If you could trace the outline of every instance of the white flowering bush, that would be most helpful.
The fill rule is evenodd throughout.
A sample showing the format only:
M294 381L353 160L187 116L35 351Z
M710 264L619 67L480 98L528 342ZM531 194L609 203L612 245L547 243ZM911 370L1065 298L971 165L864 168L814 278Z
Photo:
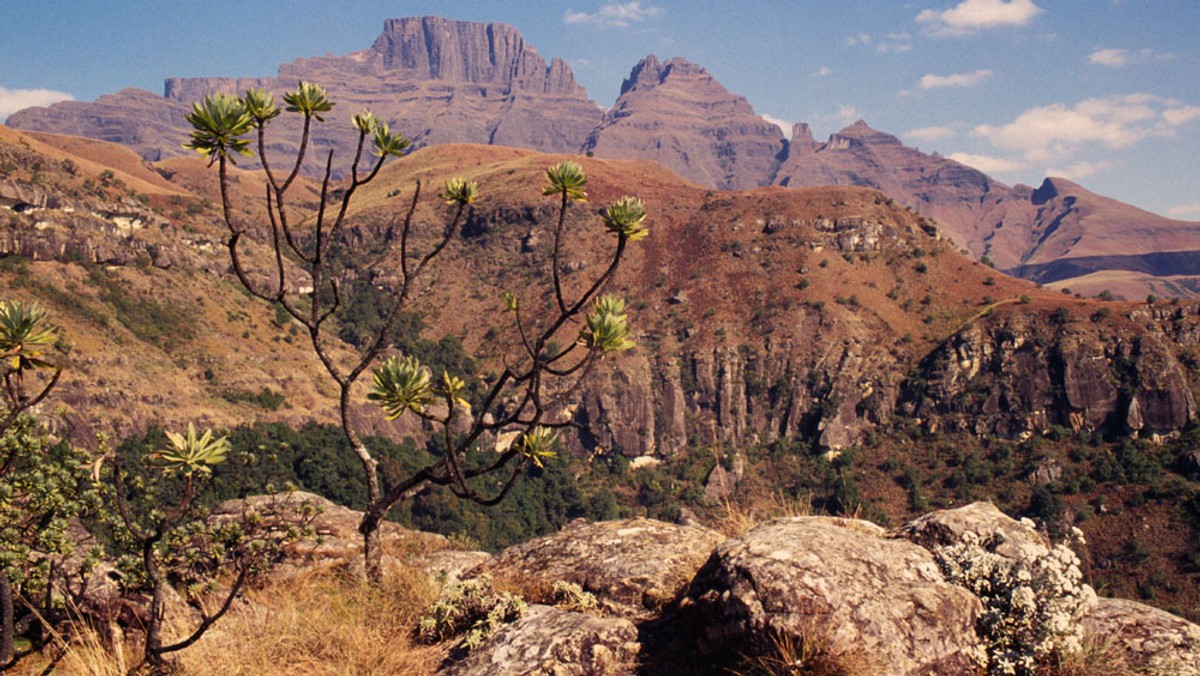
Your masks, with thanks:
M970 590L979 597L985 609L977 628L986 645L986 667L991 674L1028 675L1036 673L1039 665L1049 664L1058 655L1077 652L1082 648L1082 630L1076 619L1095 593L1083 582L1078 558L1067 544L1057 544L1047 554L1014 559L994 553L996 542L969 532L963 534L961 543L940 548L936 553L937 560L948 580Z

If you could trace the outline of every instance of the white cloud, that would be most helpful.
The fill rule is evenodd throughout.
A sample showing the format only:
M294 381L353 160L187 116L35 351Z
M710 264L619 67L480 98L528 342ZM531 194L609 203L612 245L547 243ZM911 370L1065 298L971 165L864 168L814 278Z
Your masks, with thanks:
M1177 106L1169 108L1163 112L1163 117L1167 124L1173 126L1181 126L1187 123L1200 118L1200 106Z
M761 117L767 121L778 126L786 137L790 138L793 124L792 123L763 113Z
M1181 218L1194 217L1200 217L1200 203L1175 206L1167 210L1167 214L1173 217Z
M1127 64L1129 59L1129 50L1123 49L1113 49L1097 49L1089 55L1089 62L1096 64L1114 67L1121 67Z
M1028 25L1036 16L1044 11L1031 0L965 0L954 7L941 11L926 9L920 12L916 18L917 23L928 24L932 33L936 35L960 35L972 33L982 29Z
M837 115L837 119L844 125L849 125L857 121L862 118L861 112L854 106L842 104L839 108Z
M1149 48L1138 50L1107 48L1097 48L1087 57L1090 63L1116 68L1120 68L1133 63L1146 63L1172 61L1176 56L1168 53L1161 53Z
M606 4L596 11L591 13L585 12L576 12L567 8L563 18L563 23L570 25L579 25L590 24L604 28L613 27L627 27L631 25L662 14L664 10L660 7L652 6L642 7L641 3L635 0L630 2Z
M993 74L992 70L977 70L972 72L953 74L944 76L929 74L924 75L921 79L919 85L924 90L952 87L975 87L990 79Z
M1026 110L1009 123L1000 125L977 125L971 134L988 142L997 152L993 154L953 153L950 158L989 173L1005 173L1037 168L1045 174L1077 180L1105 171L1116 165L1116 160L1104 156L1152 138L1170 138L1186 125L1200 120L1200 106L1188 106L1177 100L1143 93L1086 99L1071 106L1060 103ZM936 135L939 128L911 131Z
M952 138L957 135L957 131L953 127L947 126L933 126L931 127L919 128L908 131L904 136L923 142L930 142Z
M998 174L1018 171L1027 168L1027 164L1018 159L999 157L981 154L953 153L948 156L949 159L974 168L986 174Z
M22 109L33 106L46 106L59 101L75 100L71 94L47 89L10 89L0 86L0 122L6 120L9 115Z
M848 37L843 40L844 44L850 47L875 45L875 50L879 53L900 53L909 51L913 48L911 42L912 36L907 33L892 33L876 38L868 33L860 33Z
M1071 107L1061 103L1027 110L1005 125L979 125L973 132L999 149L1017 153L1031 163L1065 162L1083 149L1098 147L1114 150L1127 147L1153 136L1168 136L1181 126L1200 118L1200 107L1184 106L1176 101L1147 94L1129 95L1087 99Z
M820 66L812 75L815 77L827 77L833 74L833 70L826 66Z
M1111 161L1088 162L1084 161L1078 161L1062 167L1052 167L1045 169L1044 174L1048 176L1052 176L1061 177L1070 180L1077 181L1101 172L1113 167L1115 163Z

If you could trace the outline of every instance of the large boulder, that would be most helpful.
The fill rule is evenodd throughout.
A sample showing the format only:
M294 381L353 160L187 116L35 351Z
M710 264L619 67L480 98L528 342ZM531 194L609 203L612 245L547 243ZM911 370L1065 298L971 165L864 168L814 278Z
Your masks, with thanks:
M532 605L521 619L500 629L482 646L472 651L463 659L446 665L440 672L449 676L522 676L526 675L581 676L603 676L632 673L640 648L637 629L630 621L622 618L603 618L541 605Z
M1161 610L1125 599L1101 598L1082 619L1085 635L1099 645L1109 645L1120 654L1115 657L1122 658L1141 673L1177 676L1200 676L1200 626Z
M684 588L724 536L704 527L672 524L643 518L589 523L580 520L573 522L557 533L508 548L483 567L499 578L519 579L525 585L548 590L558 581L574 582L594 594L605 612L633 619L646 619L674 599L679 591Z
M998 555L1015 560L1024 560L1047 555L1051 546L1047 538L1037 531L1032 522L1027 520L1018 521L1008 516L989 502L977 502L955 509L934 511L911 521L898 529L897 534L930 550L946 546L962 544L966 533L970 533L980 540L990 543L989 549Z
M900 674L974 673L982 651L974 628L982 606L970 592L945 581L931 553L913 543L877 536L878 528L860 521L822 517L800 517L771 521L720 545L697 575L680 606L681 618L700 651L728 659L770 655L785 644L818 647L858 663L869 662L875 673Z
M296 491L288 494L249 496L243 499L228 500L218 505L208 517L213 521L236 520L253 511L262 516L266 527L282 529L308 519L315 537L300 540L287 548L285 561L275 573L283 577L314 568L338 568L359 575L363 568L363 538L358 529L363 513L343 506L311 493ZM380 525L384 568L417 566L426 570L434 581L458 578L463 570L477 567L492 558L488 553L457 550L449 540L441 535L412 530L386 520Z

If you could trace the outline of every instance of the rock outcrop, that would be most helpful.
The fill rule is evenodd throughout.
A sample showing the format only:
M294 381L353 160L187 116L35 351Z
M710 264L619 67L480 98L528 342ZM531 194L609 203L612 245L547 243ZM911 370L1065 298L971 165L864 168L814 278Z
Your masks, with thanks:
M1126 599L1101 598L1082 621L1085 632L1099 644L1108 646L1115 654L1141 673L1181 676L1200 676L1200 627L1167 612Z
M1188 384L1187 372L1161 329L1106 341L1088 325L1061 326L1067 321L1014 311L1003 318L977 322L954 335L924 360L917 377L911 379L907 407L918 418L941 417L947 424L978 433L1012 437L1043 433L1055 425L1081 430L1103 429L1155 436L1179 430L1196 415L1196 404Z
M907 523L898 530L896 534L930 550L940 547L961 544L967 532L992 544L991 552L1015 560L1045 556L1050 550L1050 543L1029 521L1017 521L1006 515L989 502L977 502L960 508L932 512Z
M744 189L768 184L785 142L781 129L756 114L745 98L730 93L703 68L678 57L662 63L652 54L637 64L622 86L620 98L589 137L583 149L599 157L654 160L701 185L727 189Z
M500 629L482 648L473 651L464 659L450 663L438 672L447 676L530 676L548 674L559 676L615 676L619 674L633 674L640 648L637 629L629 620L618 618L603 618L541 605L532 605L521 619Z
M929 552L910 543L879 537L872 524L862 526L851 520L803 517L769 522L719 546L694 579L681 606L683 621L699 630L697 649L713 655L769 655L777 648L772 642L786 639L812 647L820 644L834 653L855 654L882 674L971 673L980 644L973 629L981 608L977 599L966 590L946 582Z
M557 533L508 548L476 571L489 571L496 576L515 577L529 584L549 589L557 581L574 582L596 596L602 609L617 616L638 619L650 617L672 600L723 538L719 533L702 527L676 525L641 518L600 523L572 522Z

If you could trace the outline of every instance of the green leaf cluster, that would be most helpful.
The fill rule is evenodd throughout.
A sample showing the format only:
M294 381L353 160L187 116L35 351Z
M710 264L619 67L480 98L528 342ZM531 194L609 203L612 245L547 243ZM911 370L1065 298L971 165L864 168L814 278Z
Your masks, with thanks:
M447 205L456 206L466 206L475 203L478 198L478 184L474 181L467 181L460 177L455 177L446 181L443 189L439 194L439 198L443 199Z
M543 468L545 460L556 456L557 454L554 450L554 446L557 440L557 436L553 430L542 426L537 426L522 436L518 443L517 450L539 468Z
M49 363L42 358L43 353L39 348L53 344L57 327L48 321L46 311L38 303L25 303L18 301L0 302L0 353L9 363L10 368L17 370L28 370L41 367L50 367Z
M189 140L183 147L197 152L209 159L210 164L218 159L225 159L236 165L233 154L251 156L250 141L241 137L251 131L255 122L242 100L235 96L222 93L214 93L193 104L193 110L185 116L194 129Z
M564 160L558 164L548 168L546 174L549 184L543 190L543 195L562 195L567 200L583 202L587 202L587 194L585 190L588 180L586 175L578 164L569 160Z
M187 478L197 473L211 475L212 467L225 461L230 446L227 437L215 437L211 429L207 429L198 437L194 424L189 423L186 434L167 431L166 435L170 443L168 447L157 452L153 457L167 470L179 473Z
M430 370L421 364L415 356L410 355L402 358L394 356L387 359L378 367L373 369L374 385L367 396L368 400L376 402L384 411L388 420L395 420L408 410L419 413L433 401L434 395L431 382Z
M630 332L624 300L612 295L605 295L596 299L591 312L586 317L586 327L580 331L580 339L586 347L606 353L630 349L636 345L629 337Z
M631 241L641 240L648 235L648 230L645 224L646 213L644 204L641 199L631 196L624 196L608 207L602 213L602 220L607 230L615 235L624 237Z

